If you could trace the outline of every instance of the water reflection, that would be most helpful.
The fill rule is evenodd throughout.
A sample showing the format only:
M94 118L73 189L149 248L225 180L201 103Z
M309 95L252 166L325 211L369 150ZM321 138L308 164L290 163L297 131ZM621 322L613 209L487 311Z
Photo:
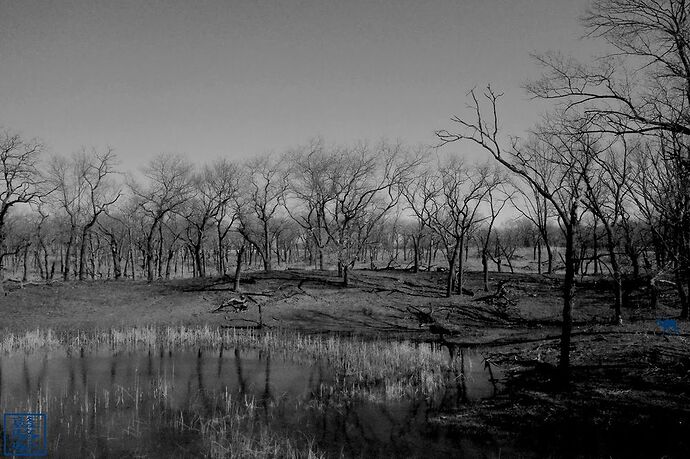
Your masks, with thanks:
M477 445L453 428L430 422L440 409L496 395L496 371L479 354L463 349L457 350L461 364L453 376L454 383L432 398L408 399L342 400L332 390L335 375L323 361L307 366L257 350L219 347L215 348L176 350L163 348L119 349L104 347L92 351L81 349L77 355L67 352L48 352L0 357L0 410L5 412L40 409L48 413L51 451L57 456L96 455L114 456L139 454L165 456L175 453L181 444L184 451L194 451L196 437L180 438L164 420L193 415L211 417L222 411L222 405L229 398L255 404L262 414L263 421L275 431L312 437L319 448L335 455L378 456L413 456L426 457L456 455L463 451L493 451L493 445Z

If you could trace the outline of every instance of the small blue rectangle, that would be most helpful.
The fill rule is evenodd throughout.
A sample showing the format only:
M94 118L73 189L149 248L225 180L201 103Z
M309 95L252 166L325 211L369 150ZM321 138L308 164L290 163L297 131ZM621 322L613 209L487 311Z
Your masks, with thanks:
M671 333L679 335L680 333L676 321L672 319L659 319L655 321L660 329L661 329L662 333L667 334Z
M5 456L15 456L19 457L36 456L47 456L48 452L47 443L47 414L43 413L5 413L3 420L3 452Z

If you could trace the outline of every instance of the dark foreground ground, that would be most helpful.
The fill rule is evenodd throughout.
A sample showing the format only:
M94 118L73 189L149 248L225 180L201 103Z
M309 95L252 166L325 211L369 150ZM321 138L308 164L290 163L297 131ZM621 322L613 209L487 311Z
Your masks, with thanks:
M550 384L558 357L560 306L559 278L525 274L492 274L490 293L483 292L479 274L468 273L467 284L473 294L443 298L444 273L412 273L400 271L355 271L350 288L343 288L332 272L286 270L272 273L248 273L243 287L246 310L236 312L232 306L218 309L223 301L238 297L228 279L158 281L151 284L135 281L74 282L24 286L6 285L8 295L0 298L0 334L42 328L64 331L144 325L201 325L245 327L264 326L313 333L348 333L369 337L397 337L418 340L440 340L454 346L480 347L492 362L503 367L504 389L498 397L447 409L435 422L459 424L477 436L514 443L545 457L690 457L690 326L678 320L678 333L663 333L655 321L676 317L673 291L664 292L657 310L649 309L644 288L631 292L629 306L624 312L624 326L608 325L610 297L605 280L584 279L578 286L572 350L573 383L567 392ZM507 281L497 296L495 287Z

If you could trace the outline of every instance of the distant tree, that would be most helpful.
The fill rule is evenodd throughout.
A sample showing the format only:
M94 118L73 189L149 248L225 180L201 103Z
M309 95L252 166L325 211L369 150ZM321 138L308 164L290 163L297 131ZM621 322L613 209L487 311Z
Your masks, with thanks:
M469 238L469 232L472 226L477 223L479 209L489 189L489 179L490 171L488 167L467 167L459 157L452 155L445 160L440 161L436 168L430 168L413 178L414 184L404 187L410 207L419 220L423 221L439 238L448 263L448 272L446 286L446 295L450 297L455 288L462 292L463 250ZM459 268L456 274L456 268L459 264Z
M278 224L280 220L277 218L288 188L287 169L282 159L278 159L272 155L266 155L249 161L246 165L245 178L247 182L246 187L236 201L238 211L239 231L243 236L258 252L263 262L265 272L272 271L272 248Z
M538 261L538 273L542 274L542 243L547 252L547 274L553 273L553 261L554 257L553 248L553 241L551 240L550 231L554 212L550 203L530 182L526 182L517 187L518 192L522 199L512 198L514 208L533 224L537 231L539 236L537 241ZM540 174L548 175L551 167L547 162L535 165Z
M192 251L196 274L200 277L205 277L206 273L205 264L202 259L203 244L208 231L221 213L226 214L229 203L237 197L238 187L235 166L226 161L219 161L212 165L205 165L191 177L191 192L190 199L176 211L187 221L186 239ZM219 231L220 244L224 235Z
M324 256L329 240L325 230L327 209L333 205L335 198L335 188L330 180L332 169L335 163L336 157L327 151L321 139L315 139L305 146L288 153L287 158L289 165L289 180L288 197L283 201L286 211L290 216L309 236L317 252L319 270L324 270Z
M34 241L34 251L36 259L36 265L39 271L40 277L45 280L52 280L55 268L55 254L59 230L55 217L50 215L44 203L40 203L35 207L36 215L33 233ZM53 258L52 263L49 258Z
M486 203L485 207L488 211L482 230L477 233L477 237L480 241L481 245L481 257L483 272L483 286L485 291L489 291L488 283L489 279L488 268L489 248L492 238L492 234L496 220L506 205L511 199L513 193L509 191L507 187L508 181L504 174L499 169L495 168L492 175L487 178L487 188Z
M344 285L349 286L349 269L361 255L376 227L382 222L387 213L397 206L400 198L400 186L410 175L419 161L419 157L410 157L401 145L381 142L373 151L367 145L361 144L351 149L342 148L335 151L333 165L329 170L329 186L333 191L334 198L331 205L327 207L324 229L335 252L338 262L338 273L342 276Z
M113 269L113 278L118 279L127 274L130 263L130 255L132 250L130 240L133 223L130 212L134 210L134 206L124 206L118 209L105 212L102 218L98 219L98 228L107 241ZM124 259L124 272L122 265Z
M427 162L420 162L413 174L411 179L401 183L401 191L405 199L404 210L411 212L414 218L414 227L408 230L413 243L414 256L413 267L413 272L418 272L419 267L422 238L426 235L431 246L431 234L432 230L429 226L429 213L433 204L433 197L437 194L431 183L434 179ZM421 158L428 157L428 152L422 151ZM430 260L426 269L431 269L431 264ZM431 247L429 247L429 255L431 255Z
M94 149L89 150L83 149L68 158L56 156L51 159L48 171L48 179L55 192L51 194L50 199L66 216L67 237L64 256L63 279L68 280L73 247L75 243L79 243L77 266L79 280L84 280L86 272L86 253L89 235L100 216L121 197L121 190L113 180L115 172L116 156L111 148L102 153Z
M233 227L238 214L238 210L235 206L237 196L239 196L241 187L242 173L240 168L234 163L224 160L220 160L213 164L213 171L211 182L211 188L214 192L219 204L218 209L213 218L216 231L216 240L218 244L218 271L220 275L225 275L227 267L226 258L226 239L228 234Z
M143 184L131 181L130 188L145 219L142 223L145 245L143 249L145 260L144 264L148 282L152 282L155 276L154 255L154 243L159 232L161 223L166 216L186 203L192 192L191 178L192 166L181 155L161 154L152 159L143 170L143 174L146 180Z

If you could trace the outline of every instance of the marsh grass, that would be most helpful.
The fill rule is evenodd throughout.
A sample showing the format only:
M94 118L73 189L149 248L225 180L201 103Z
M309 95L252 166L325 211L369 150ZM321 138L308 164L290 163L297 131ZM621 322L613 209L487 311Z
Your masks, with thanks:
M219 347L255 349L297 364L312 365L319 361L325 362L333 370L338 389L351 396L363 394L370 398L377 392L384 397L423 396L432 395L447 383L449 375L459 375L457 359L450 360L446 352L432 344L382 340L368 340L335 336L328 337L305 335L278 330L265 331L212 328L207 326L195 328L181 327L144 327L58 334L49 329L29 331L22 335L6 334L0 343L0 352L9 353L34 351L39 349L64 350L69 354L83 353L104 346L120 350L140 349L147 346L151 351L179 349L215 349Z
M73 393L53 394L41 388L19 408L53 413L59 421L63 437L56 438L52 446L97 438L125 443L148 444L155 432L165 431L178 442L185 438L187 450L208 457L265 457L312 458L325 457L309 436L297 430L274 429L268 420L276 413L289 409L305 413L324 412L357 400L378 403L410 397L431 397L445 387L456 383L459 373L458 361L449 359L448 353L430 344L382 340L368 341L348 337L304 335L277 330L266 331L183 327L140 327L57 334L50 330L33 330L22 335L6 334L0 342L0 353L11 356L38 351L62 351L69 355L88 355L92 350L109 348L114 351L141 350L163 354L180 350L205 352L210 349L250 349L302 366L323 365L332 372L332 378L320 384L308 400L298 401L278 398L269 402L227 391L207 394L203 404L193 398L180 407L174 399L174 368L143 385L136 371L129 386L116 385ZM114 451L79 450L79 454L114 455Z

